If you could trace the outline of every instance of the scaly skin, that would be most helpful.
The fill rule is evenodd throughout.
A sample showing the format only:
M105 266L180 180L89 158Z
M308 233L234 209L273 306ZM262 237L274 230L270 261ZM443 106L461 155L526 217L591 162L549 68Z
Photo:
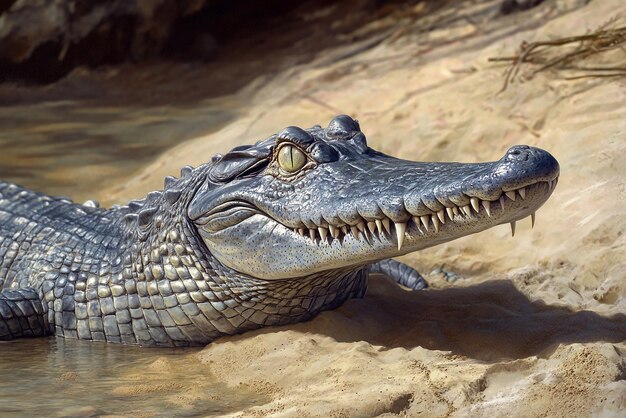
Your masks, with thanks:
M401 283L417 289L425 285L416 271L387 259L529 216L546 201L556 184L559 164L545 151L522 146L512 148L501 161L481 164L415 163L389 157L368 148L356 121L340 115L325 129L315 127L306 131L292 127L253 146L240 147L195 169L184 168L180 178L166 178L164 192L151 192L145 200L103 210L90 203L83 205L33 192L5 182L0 187L0 339L48 335L149 346L180 346L206 344L215 338L265 326L305 321L323 310L337 307L347 299L364 295L369 269L388 273ZM302 168L295 163L304 155Z

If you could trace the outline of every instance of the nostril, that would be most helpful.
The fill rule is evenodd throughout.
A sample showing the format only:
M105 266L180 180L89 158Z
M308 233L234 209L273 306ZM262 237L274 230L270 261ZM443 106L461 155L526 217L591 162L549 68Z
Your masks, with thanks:
M523 145L517 145L510 148L507 153L506 158L511 161L524 161L528 160L530 152L530 147Z

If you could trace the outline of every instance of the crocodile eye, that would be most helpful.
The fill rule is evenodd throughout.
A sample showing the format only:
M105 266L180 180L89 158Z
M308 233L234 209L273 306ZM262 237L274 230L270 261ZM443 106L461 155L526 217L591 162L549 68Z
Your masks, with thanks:
M279 164L282 169L289 173L293 173L301 169L307 162L307 158L303 152L295 146L289 145L284 145L279 150L277 159Z

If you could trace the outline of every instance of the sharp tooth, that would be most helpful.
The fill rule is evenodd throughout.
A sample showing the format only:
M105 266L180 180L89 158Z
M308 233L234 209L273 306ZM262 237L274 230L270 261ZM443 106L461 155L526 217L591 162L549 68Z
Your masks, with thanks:
M345 225L344 224L341 228L341 229L345 236L346 235L348 234L348 227Z
M513 238L515 234L516 222L516 221L514 221L510 223L512 235Z
M329 227L330 233L333 238L338 238L340 233L340 229L336 227L333 225L329 225Z
M456 206L455 205L452 209L454 215L457 216L459 215L459 208Z
M535 215L534 211L531 215L531 228L534 228L535 220Z
M377 229L380 235L384 234L383 233L383 228L382 221L378 219L376 219L375 222Z
M423 232L420 227L420 217L416 216L415 215L412 219L418 230L422 235L423 233Z
M521 195L522 200L524 200L526 196L526 191L525 187L523 187L518 190L520 197Z
M322 227L318 227L318 231L321 238L321 240L325 242L327 239L328 231L326 228Z
M364 232L366 227L365 223L362 221L361 221L356 225L360 232Z
M298 231L299 234L304 237L305 235L305 229L303 228L299 228Z
M474 197L470 198L471 205L478 214L479 211L479 199L475 198L477 197Z
M513 202L514 201L516 200L516 196L515 191L508 191L504 193L506 194L506 196L510 198Z
M309 234L310 238L314 241L316 240L316 230L314 229L309 229Z
M472 216L470 206L468 205L464 206L463 205L462 209L468 217L470 217Z
M503 194L499 199L499 202L501 206L503 212L505 209L505 199Z
M437 216L443 225L444 223L445 225L445 213L443 209L437 212Z
M434 226L436 232L439 232L439 228L440 224L438 217L435 215L431 215L431 220Z
M384 218L382 221L384 228L387 232L387 233L391 234L390 222L389 218Z
M395 229L397 237L398 250L400 250L402 246L406 229L407 224L405 223L395 222Z
M481 202L488 216L491 216L490 207L490 201L484 200L481 201Z
M453 208L446 208L446 211L448 216L450 220L452 220L454 216L454 213Z
M371 221L367 223L367 226L371 234L373 235L376 229L376 223L373 221Z
M369 234L367 230L362 233L364 239L370 246L372 245L371 238L369 235Z
M355 239L359 239L359 229L355 226L351 226L350 228L351 232Z
M427 231L428 231L429 227L429 224L430 216L426 215L422 216L420 216L421 223L423 224Z

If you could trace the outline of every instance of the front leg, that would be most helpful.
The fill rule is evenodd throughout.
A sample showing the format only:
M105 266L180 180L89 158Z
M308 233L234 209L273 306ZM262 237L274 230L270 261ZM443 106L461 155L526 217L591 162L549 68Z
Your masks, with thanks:
M386 259L370 265L369 270L370 273L381 273L390 277L399 284L413 290L421 290L427 288L428 284L420 274L420 273L411 267L405 264L392 259Z

